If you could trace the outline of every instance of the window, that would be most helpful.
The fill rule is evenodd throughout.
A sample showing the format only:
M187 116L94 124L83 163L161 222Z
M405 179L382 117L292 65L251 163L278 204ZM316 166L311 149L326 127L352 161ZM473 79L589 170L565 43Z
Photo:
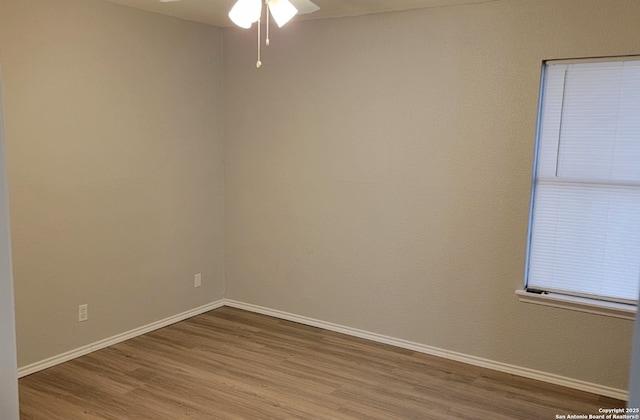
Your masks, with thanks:
M583 303L637 305L640 288L640 57L607 60L553 61L544 63L540 103L529 234L528 258L525 283L528 294L575 297Z

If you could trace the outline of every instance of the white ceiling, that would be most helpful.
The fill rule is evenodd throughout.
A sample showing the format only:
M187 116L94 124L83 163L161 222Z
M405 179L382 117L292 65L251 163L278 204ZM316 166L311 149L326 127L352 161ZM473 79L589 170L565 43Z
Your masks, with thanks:
M321 9L309 15L300 15L295 19L315 19L350 16L434 7L491 2L497 0L313 0ZM140 9L151 11L192 21L223 27L232 25L227 15L236 0L183 0L166 3L162 3L158 0L106 0L116 3Z

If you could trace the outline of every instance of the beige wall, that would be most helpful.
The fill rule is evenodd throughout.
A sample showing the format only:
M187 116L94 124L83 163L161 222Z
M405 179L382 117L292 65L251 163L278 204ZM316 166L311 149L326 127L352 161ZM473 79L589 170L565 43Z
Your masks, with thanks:
M12 222L16 313L19 367L223 298L222 30L94 0L0 0L0 59L3 65L7 160ZM89 322L78 324L78 304L89 304ZM203 287L193 289L194 273L203 273Z
M262 70L254 69L254 31L225 30L225 165L226 297L427 345L626 390L627 386L633 322L517 302L514 292L523 282L531 173L541 61L545 59L640 53L640 2L633 0L507 0L483 4L360 17L296 23L272 33L272 46L264 52Z

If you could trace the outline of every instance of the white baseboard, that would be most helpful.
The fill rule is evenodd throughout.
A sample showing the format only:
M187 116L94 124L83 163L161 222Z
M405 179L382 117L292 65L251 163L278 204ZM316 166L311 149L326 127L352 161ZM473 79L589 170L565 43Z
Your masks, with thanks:
M81 347L19 368L18 371L18 378L20 378L56 365L121 342L147 333L186 319L223 306L224 300L219 300L169 317L131 330Z
M223 306L228 306L295 322L374 341L431 355L528 378L622 400L628 400L629 394L627 390L619 389L514 365L504 363L413 342L353 328L281 311L233 300L223 299L134 329L31 364L18 369L18 377L20 378L95 351L147 333L180 321Z
M382 343L456 361L545 382L626 401L630 397L627 390L619 389L523 367L504 363L426 345L353 328L267 308L237 301L225 299L224 305L287 320Z

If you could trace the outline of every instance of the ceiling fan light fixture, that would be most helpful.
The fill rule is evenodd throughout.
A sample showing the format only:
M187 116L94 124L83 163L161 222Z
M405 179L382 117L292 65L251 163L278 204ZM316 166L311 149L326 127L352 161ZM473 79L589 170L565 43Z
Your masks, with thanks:
M237 0L237 1L228 14L229 18L238 26L247 29L260 18L262 11L262 0Z
M254 22L257 22L257 56L256 67L260 68L262 64L261 57L261 38L262 4L265 3L265 13L264 20L266 33L265 42L266 47L270 45L269 30L270 14L278 26L281 27L298 14L304 14L313 12L319 9L317 5L310 0L236 0L236 2L229 12L228 15L232 22L238 26L247 29L251 27ZM162 1L175 1L173 0L159 0Z
M288 0L268 0L267 2L270 12L279 28L285 24L291 19L298 13L298 9Z
M299 14L307 14L312 13L318 10L319 10L319 6L316 5L316 4L309 0L289 0L298 11Z

